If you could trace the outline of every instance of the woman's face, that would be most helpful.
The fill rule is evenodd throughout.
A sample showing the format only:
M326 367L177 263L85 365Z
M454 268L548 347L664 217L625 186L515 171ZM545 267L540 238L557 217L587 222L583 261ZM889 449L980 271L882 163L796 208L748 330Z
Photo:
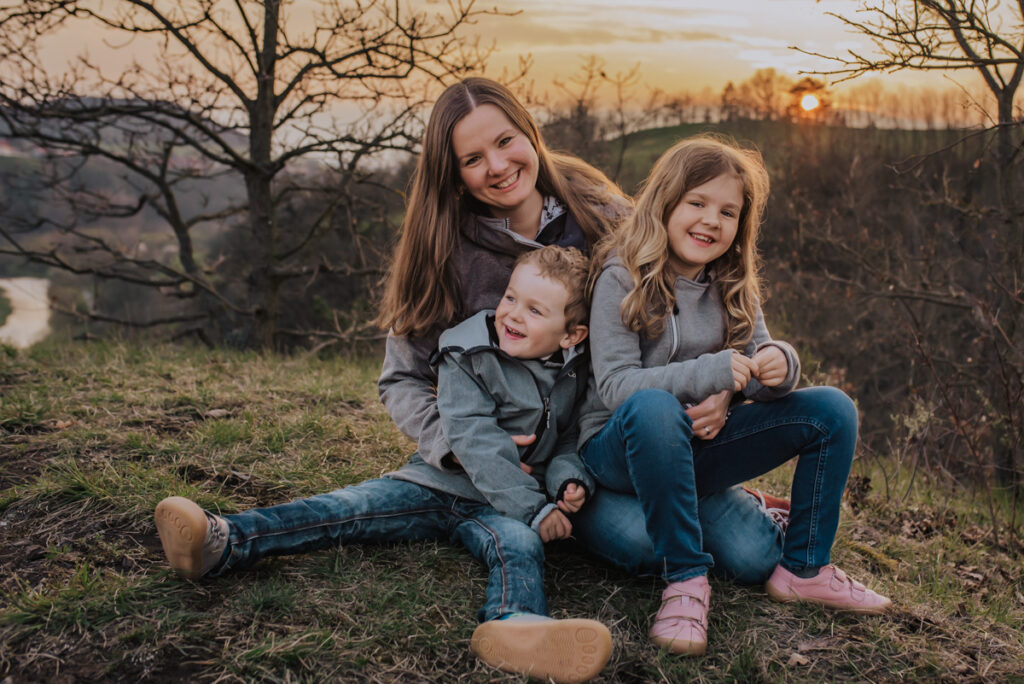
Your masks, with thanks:
M463 184L471 195L489 207L493 216L506 219L528 199L538 192L536 187L539 164L536 151L526 135L518 129L500 108L491 104L484 104L477 107L458 122L453 129L452 146Z

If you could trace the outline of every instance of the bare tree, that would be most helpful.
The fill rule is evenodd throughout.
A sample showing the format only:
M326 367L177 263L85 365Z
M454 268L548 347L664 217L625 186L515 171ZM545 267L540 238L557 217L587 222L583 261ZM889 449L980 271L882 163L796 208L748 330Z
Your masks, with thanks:
M837 64L835 68L817 73L851 79L864 74L905 70L955 72L963 71L980 77L994 98L996 107L990 117L997 136L996 164L1000 175L1000 202L1014 222L1015 239L1011 245L1012 257L1017 264L1024 263L1024 223L1018 220L1020 190L1016 183L1016 167L1021 154L1020 121L1014 110L1014 101L1024 75L1024 2L1004 3L994 0L884 0L878 3L863 2L860 13L869 17L861 22L835 13L829 13L851 28L870 38L878 50L877 54L862 54L849 50L844 57L803 51L808 54L825 58Z
M921 215L935 217L912 236L907 228L891 234L892 222L882 228L886 240L824 237L854 265L843 282L861 291L869 299L891 300L901 313L909 335L905 342L928 375L922 400L943 407L945 419L954 427L946 447L975 467L971 472L982 479L992 474L1013 493L1009 526L1012 543L1017 525L1017 502L1024 476L1024 226L1018 170L1022 151L1021 120L1013 105L1024 71L1024 4L977 0L904 0L862 4L859 20L833 15L872 40L878 51L872 55L850 52L841 56L824 56L837 66L821 73L847 79L871 73L903 70L961 72L980 77L996 105L988 114L991 126L975 135L994 133L994 165L977 156L970 173L954 178L942 171L935 182L925 185L921 171L929 164L942 165L936 158L912 158L899 166L908 195L917 197ZM999 507L988 499L994 521Z
M482 67L488 52L461 39L461 31L480 13L473 0L454 0L428 12L408 10L403 3L380 0L327 0L313 7L277 0L181 0L159 4L143 0L0 0L0 136L28 141L43 152L47 191L34 215L0 223L0 251L61 269L157 288L179 299L201 300L203 305L140 323L153 324L191 320L203 324L224 313L249 322L248 343L268 347L276 341L283 283L337 271L376 270L370 263L337 263L325 254L315 265L299 261L325 232L354 223L349 215L358 201L357 185L373 181L365 162L387 152L414 150L421 123L417 115L438 84ZM245 252L244 287L231 287L195 245L196 233L234 221L241 225ZM109 227L145 213L155 214L176 247L171 258L144 257L128 248ZM71 35L94 35L122 56L117 67L107 67L84 52L63 70L43 69L44 44ZM318 189L324 200L305 225L282 225L281 207L305 191L301 179L318 176L310 168L331 169L332 183ZM135 48L156 50L155 60L134 57ZM37 238L41 230L50 236L45 245Z

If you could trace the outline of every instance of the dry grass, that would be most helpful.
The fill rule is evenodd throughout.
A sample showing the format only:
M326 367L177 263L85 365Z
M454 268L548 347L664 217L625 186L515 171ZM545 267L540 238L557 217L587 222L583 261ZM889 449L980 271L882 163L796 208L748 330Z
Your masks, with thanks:
M378 362L267 356L179 347L51 343L26 355L0 354L0 681L113 680L441 682L520 681L479 665L467 650L477 608L484 598L485 573L465 551L443 545L354 547L261 563L252 570L208 581L186 582L166 571L152 524L152 507L167 494L183 494L224 512L283 501L360 481L401 465L411 448L377 403L374 383ZM888 617L860 619L770 602L761 590L714 581L710 650L704 659L680 659L657 653L646 641L647 622L660 589L654 581L633 579L560 545L550 549L548 568L549 603L555 616L595 616L610 625L617 645L600 681L607 682L1024 681L1022 557L992 546L964 491L915 485L906 499L887 498L882 487L857 479L834 552L838 564L894 598L900 608ZM785 472L761 480L760 487L784 493ZM857 463L857 477L878 476Z

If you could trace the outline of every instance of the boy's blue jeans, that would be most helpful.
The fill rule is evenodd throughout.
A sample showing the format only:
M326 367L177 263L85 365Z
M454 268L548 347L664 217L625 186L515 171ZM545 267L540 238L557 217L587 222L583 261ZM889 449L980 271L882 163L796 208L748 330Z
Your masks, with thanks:
M510 612L522 612L547 615L543 578L544 551L540 536L526 524L502 515L492 507L404 481L381 478L293 502L226 516L230 530L228 546L220 566L213 570L212 575L248 568L266 556L296 554L341 545L423 540L446 540L465 547L489 569L485 604L478 612L479 621L491 620Z
M756 402L736 406L717 437L708 441L693 438L690 420L677 398L661 390L641 390L621 405L598 434L587 442L580 456L601 487L611 490L611 502L590 501L575 519L575 534L594 552L636 573L656 574L673 583L706 573L716 561L725 574L750 583L765 580L777 562L791 570L827 565L838 524L840 501L849 473L856 443L857 415L853 402L842 391L827 386L798 390L774 402ZM790 523L780 553L776 550L780 533L763 514L758 520L755 500L733 486L769 471L798 455L791 495Z

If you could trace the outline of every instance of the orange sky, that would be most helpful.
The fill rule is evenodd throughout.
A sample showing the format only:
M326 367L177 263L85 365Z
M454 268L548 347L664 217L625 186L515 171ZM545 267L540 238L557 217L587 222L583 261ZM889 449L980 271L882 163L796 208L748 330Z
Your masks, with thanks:
M794 45L817 53L840 54L850 48L871 50L866 40L848 31L838 19L825 15L829 11L853 17L859 4L853 0L691 0L641 0L631 3L620 0L523 0L495 3L500 10L522 10L513 17L486 17L475 28L485 39L494 39L498 50L491 62L496 72L501 66L514 64L519 54L531 53L535 64L531 73L541 88L553 77L563 80L577 70L586 55L596 55L606 62L609 73L626 72L638 63L647 81L667 91L688 90L695 93L708 86L718 93L727 81L745 81L757 69L769 67L796 79L800 70L827 69L828 63L790 49ZM442 0L428 0L431 5Z

